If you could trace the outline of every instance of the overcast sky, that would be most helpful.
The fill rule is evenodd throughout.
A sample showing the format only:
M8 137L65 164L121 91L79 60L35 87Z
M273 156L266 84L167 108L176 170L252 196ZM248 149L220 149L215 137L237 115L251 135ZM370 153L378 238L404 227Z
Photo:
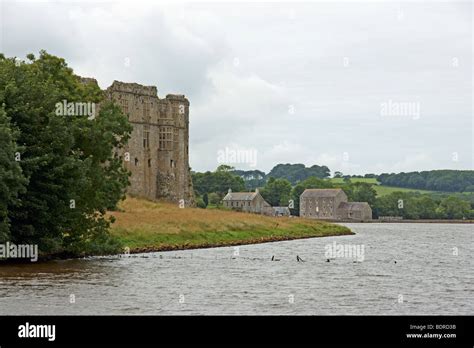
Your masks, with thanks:
M472 5L469 1L457 2L319 2L294 4L290 2L272 3L165 3L92 1L82 2L24 2L3 1L0 6L0 51L9 56L25 57L28 52L37 53L41 48L64 58L77 74L96 78L103 89L116 80L157 86L160 99L168 93L185 94L190 101L190 164L194 171L213 170L219 165L219 151L242 150L256 156L256 163L232 163L236 168L268 171L277 163L297 163L327 165L333 172L339 170L346 174L356 174L441 169L473 169Z

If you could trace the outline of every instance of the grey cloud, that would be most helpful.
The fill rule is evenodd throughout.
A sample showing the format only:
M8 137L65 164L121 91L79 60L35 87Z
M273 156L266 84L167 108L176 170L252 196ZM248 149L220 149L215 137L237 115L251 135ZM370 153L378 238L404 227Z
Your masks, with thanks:
M6 54L22 56L43 48L66 59L79 74L97 77L103 88L115 79L157 86L160 96L170 93L185 93L191 101L191 166L196 170L215 169L217 150L232 144L258 149L258 168L267 171L278 162L302 162L308 164L326 164L332 169L354 174L371 172L420 170L440 168L472 169L472 6L469 2L402 3L384 2L255 3L230 4L180 3L176 5L147 3L139 8L120 2L51 3L3 2L1 50ZM400 102L420 102L421 114L418 120L400 117L381 117L380 106L389 100ZM452 161L452 152L459 153L459 161ZM350 161L341 160L344 152L349 153Z

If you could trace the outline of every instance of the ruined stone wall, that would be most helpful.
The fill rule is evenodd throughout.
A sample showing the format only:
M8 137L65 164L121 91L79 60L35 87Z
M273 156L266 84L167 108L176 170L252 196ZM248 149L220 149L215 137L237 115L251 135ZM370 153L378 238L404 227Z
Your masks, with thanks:
M128 118L133 127L131 137L121 155L128 153L130 157L130 161L124 161L124 165L132 174L130 179L131 185L128 189L129 194L154 200L164 199L174 202L184 201L185 206L194 206L194 197L189 165L189 101L182 95L167 95L165 99L160 99L155 86L144 86L134 83L126 83L115 81L106 91L107 97L113 100L119 105Z

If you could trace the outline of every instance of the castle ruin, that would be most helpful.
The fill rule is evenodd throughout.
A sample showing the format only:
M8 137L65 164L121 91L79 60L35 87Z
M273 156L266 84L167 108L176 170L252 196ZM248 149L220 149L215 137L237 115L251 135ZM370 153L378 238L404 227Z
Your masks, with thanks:
M152 200L158 200L162 199L190 206L194 205L194 196L189 164L189 101L182 95L169 94L163 99L159 99L156 86L145 86L138 84L115 81L105 92L107 97L121 107L122 111L128 118L133 127L130 140L121 152L129 154L129 161L124 161L125 168L131 172L130 183L127 193L133 196L142 197Z

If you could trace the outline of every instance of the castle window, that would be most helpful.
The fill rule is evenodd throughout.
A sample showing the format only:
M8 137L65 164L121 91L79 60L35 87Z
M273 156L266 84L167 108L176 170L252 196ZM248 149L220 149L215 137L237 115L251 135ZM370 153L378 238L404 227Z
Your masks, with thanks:
M151 167L151 159L148 159L148 167Z
M138 158L135 158L135 166L138 166L139 161Z
M149 132L150 134L149 126L144 126L143 141L143 147L145 148L149 148L150 143L149 140Z
M120 101L120 105L121 103L123 113L128 114L129 110L128 101L127 99L124 99Z
M150 113L150 106L149 104L145 102L144 105L144 117L147 118L149 117Z
M174 161L172 160L170 160L170 167L173 168L174 166Z
M172 150L173 132L173 127L160 127L159 132L159 149L162 150Z

